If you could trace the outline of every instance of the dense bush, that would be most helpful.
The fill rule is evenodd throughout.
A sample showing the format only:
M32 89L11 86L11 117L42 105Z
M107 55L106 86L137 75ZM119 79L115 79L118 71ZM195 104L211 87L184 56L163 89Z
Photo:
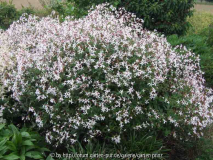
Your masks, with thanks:
M48 17L39 19L35 16L23 17L6 31L1 33L0 50L2 66L3 87L5 91L1 104L4 109L4 116L8 121L19 116L26 121L35 122L39 129L45 131L46 141L53 144L71 144L79 140L89 141L96 138L113 142L117 144L122 142L130 131L134 130L138 133L156 132L161 137L173 137L181 141L186 141L203 135L202 130L212 122L212 110L210 104L212 100L212 91L204 86L204 81L199 65L199 58L185 48L172 49L166 38L155 33L141 29L141 20L129 13L115 15L110 10L115 11L114 7L106 8L107 4L96 6L96 9L89 12L88 16L78 20L72 20L68 18L61 24L58 19Z
M0 5L0 28L4 29L8 28L11 23L16 20L17 20L18 12L15 7L12 3L2 2L1 0Z
M201 33L203 34L193 34L179 37L176 35L172 35L167 37L167 39L172 46L174 47L178 45L183 45L187 47L187 48L191 50L195 53L200 56L201 62L200 60L201 69L204 73L204 77L206 81L206 86L211 87L213 87L213 80L212 82L213 76L213 45L210 45L211 40L208 36L211 37L211 33L207 36L206 33L202 32Z
M188 19L188 20L192 25L185 36L178 36L176 35L168 36L167 39L174 48L177 45L183 45L198 55L200 55L200 60L201 70L205 72L204 77L206 81L206 86L213 88L213 80L212 82L213 77L213 46L211 42L211 27L210 25L213 21L213 15L207 13L195 12L192 17ZM175 145L171 145L170 149L175 153L171 158L172 159L197 159L195 160L209 159L209 160L213 158L212 152L213 150L212 145L213 141L212 132L212 124L211 126L206 128L203 132L204 132L204 137L201 138L196 140L191 143L187 144L187 143L182 144L178 141L175 142ZM168 144L167 147L169 146Z
M22 7L22 9L17 10L11 0L8 4L8 2L4 1L5 2L0 2L0 29L2 29L6 30L13 22L18 20L21 16L21 15L25 13L30 14L34 14L40 16L40 17L49 15L50 13L50 11L48 10L37 10L32 7L33 6L27 7Z
M41 3L44 8L48 11L55 11L57 15L59 15L61 21L64 21L66 16L74 16L75 18L79 18L85 15L87 15L89 8L90 10L90 5L84 6L85 7L80 7L73 1L68 0L60 1L51 1L48 3L43 0L41 0Z
M177 34L179 35L185 33L188 27L189 27L189 23L186 21L187 17L192 15L192 9L194 5L194 0L170 0L168 1L156 0L105 0L67 0L67 2L75 4L73 5L80 10L80 12L76 12L78 16L79 15L84 15L85 12L82 10L87 10L90 6L99 4L104 2L108 2L115 6L119 8L123 7L128 11L134 13L140 18L144 19L144 27L148 29L149 30L156 30L163 33L168 35L173 34Z

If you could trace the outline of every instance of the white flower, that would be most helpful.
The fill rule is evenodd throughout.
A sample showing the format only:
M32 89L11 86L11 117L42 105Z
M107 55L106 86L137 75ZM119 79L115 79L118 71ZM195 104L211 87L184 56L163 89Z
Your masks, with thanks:
M119 134L118 136L116 136L112 137L112 139L116 144L120 143L121 139Z
M144 128L151 130L156 127L162 128L168 122L174 129L174 137L180 137L178 131L181 124L185 124L187 129L187 134L190 130L192 136L200 136L200 131L213 122L212 118L213 112L211 104L213 100L212 90L205 87L204 82L203 73L200 69L199 64L199 58L193 53L185 48L175 48L174 50L164 37L150 31L144 30L142 25L132 14L128 13L122 15L114 15L106 8L107 4L101 4L89 12L88 16L77 20L77 19L66 18L64 22L60 22L58 18L53 18L49 16L41 18L35 16L21 17L18 23L14 22L7 31L0 31L0 72L2 80L2 92L13 92L7 99L15 100L14 106L5 106L5 109L12 114L21 110L28 112L32 112L37 125L42 128L49 117L48 121L51 131L47 130L46 142L56 141L59 144L72 137L69 143L75 143L78 136L71 133L78 133L79 129L83 127L87 130L86 136L86 140L90 137L94 139L96 131L96 124L99 125L107 118L107 122L117 121L114 127L122 134L128 124L135 124L133 128L137 130ZM173 105L172 114L168 115L163 111L156 109L154 105L164 105L169 106ZM36 96L34 104L43 104L40 106L31 106L33 104L27 101L24 107L22 101L25 95L27 99L30 98L26 93L30 93L29 96L35 95ZM143 122L134 123L140 114L150 117L149 122ZM120 135L112 138L115 143L120 143L121 140ZM106 126L102 125L104 131L112 132ZM175 97L179 97L177 101L173 103ZM162 100L162 104L154 104ZM0 92L2 99L6 98ZM176 106L181 104L181 108ZM30 106L29 109L25 107ZM191 88L187 90L183 89Z

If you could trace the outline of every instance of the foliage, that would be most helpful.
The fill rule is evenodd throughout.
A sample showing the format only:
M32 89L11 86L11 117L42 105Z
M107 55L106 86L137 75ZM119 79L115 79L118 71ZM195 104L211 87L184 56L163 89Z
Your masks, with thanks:
M144 19L144 28L146 28L149 30L156 30L163 33L167 35L173 34L177 34L179 35L184 34L187 29L187 28L191 25L186 21L187 17L192 15L192 11L191 8L193 8L194 2L194 0L173 0L167 1L157 0L124 0L126 1L120 0L67 0L66 2L70 4L74 4L75 14L71 14L73 15L77 15L79 17L85 15L90 7L93 5L102 4L100 3L108 2L113 5L119 8L123 7L128 11L134 13L140 18ZM60 5L59 5L62 10L58 10L60 14L67 16L67 12L65 15L64 11L66 7L64 8Z
M147 154L156 154L158 157L158 159L163 159L168 158L167 153L169 150L164 147L163 142L162 140L157 140L157 138L153 133L149 133L146 135L142 132L143 133L134 132L136 131L132 131L128 133L127 132L126 138L122 140L121 145L108 142L104 143L97 140L89 141L88 143L82 142L78 142L75 144L67 148L68 149L68 153L73 154L78 154L87 155L91 159L95 159L97 155L104 155L107 157L100 157L100 160L105 159L110 159L114 160L119 159L112 155L121 155L120 159L127 159L128 157L123 157L128 155L129 154L129 159L131 159L130 155L136 156L133 158L136 158L141 159L145 157L139 157L142 155ZM86 158L73 158L79 160L84 159ZM159 156L162 155L164 156Z
M49 152L48 148L44 148L39 146L41 142L40 143L41 138L38 133L30 131L29 132L26 128L22 128L20 131L13 125L5 126L5 124L0 124L0 159L10 160L17 159L23 160L28 159L28 160L33 159L38 159L43 160L45 157L45 151Z
M74 16L75 18L79 18L87 14L88 12L86 11L90 9L89 5L88 7L85 6L82 8L78 6L77 5L74 1L64 0L65 1L55 0L49 1L49 3L44 0L40 0L40 2L45 9L51 11L56 11L56 14L59 15L61 21L64 21L66 16Z
M35 14L36 13L35 9L34 9L31 7L23 7L22 9L17 12L19 12L19 16L18 19L19 19L21 15L25 13L28 14Z
M207 41L208 45L212 47L213 49L213 20L212 22L208 29L209 29L208 40Z
M34 14L38 16L43 17L49 15L51 12L51 10L46 9L45 11L44 9L38 10L34 9L32 6L28 7L22 7L22 9L18 10L17 10L11 0L9 3L5 1L3 3L1 0L0 5L0 29L4 29L5 30L9 28L9 27L13 22L18 20L21 16L21 15L25 13L30 14Z
M195 160L204 160L202 159L208 160L212 160L213 158L213 150L212 143L213 145L213 140L212 131L213 127L211 124L211 126L205 129L204 132L204 137L201 138L198 142L196 146L196 149L198 153L196 158L198 158Z
M3 30L4 29L8 28L11 23L16 20L17 20L18 13L15 7L12 3L12 2L11 0L8 4L6 1L4 2L1 1L0 4L0 26Z
M77 18L87 15L88 11L92 5L100 4L104 2L108 2L113 5L119 8L124 7L128 11L136 14L140 18L144 19L144 28L147 28L149 30L153 30L157 29L158 31L163 33L169 35L174 33L179 35L184 34L190 25L186 19L191 16L192 16L192 12L191 8L192 8L194 4L194 0L174 0L170 1L152 0L144 0L140 1L136 0L134 1L130 0L126 1L118 0L67 0L63 1L53 1L56 3L45 5L52 9L56 11L61 16L62 20L67 16L74 16Z
M181 36L183 37L178 37L178 35L172 35L167 37L167 39L172 46L182 45L185 46L190 49L195 53L201 55L207 53L211 51L210 47L208 46L206 40L207 42L207 38L206 37L201 35L193 34L194 35Z
M213 76L213 56L212 51L213 53L213 48L212 46L208 44L208 37L204 34L199 35L197 34L191 34L193 35L188 35L180 37L179 37L176 35L172 35L167 37L167 39L173 47L177 46L178 45L183 45L190 49L195 53L200 56L201 62L200 61L202 71L204 72L204 76L206 81L206 85L209 87L213 87L213 80L212 82Z
M129 13L114 15L115 8L106 4L102 4L89 12L88 16L78 20L67 19L61 24L57 18L45 17L40 19L36 16L22 17L19 22L13 23L9 29L1 33L0 50L2 65L3 85L5 92L1 103L4 108L4 116L8 121L18 117L27 122L36 124L39 130L45 131L46 141L57 146L61 144L72 144L77 141L87 141L97 139L118 144L124 140L126 134L133 130L138 133L142 132L147 133L153 132L169 139L173 137L181 141L190 141L203 135L202 130L212 122L212 110L210 105L212 101L211 90L204 86L204 80L199 65L199 58L193 53L184 48L173 49L166 39L154 32L143 30L141 24L141 20Z
M182 36L178 37L177 35L168 36L167 39L171 44L174 48L177 45L183 45L190 49L198 55L200 55L201 62L200 60L200 62L202 71L205 71L204 76L206 81L206 85L210 87L213 87L212 74L213 76L213 53L212 55L213 50L213 46L211 42L211 27L210 25L213 21L213 17L212 15L207 13L195 12L193 16L192 17L188 19L192 25L192 28L189 29L186 36ZM205 159L211 160L213 158L212 156L213 150L212 145L213 141L212 140L212 125L204 130L204 136L201 138L191 142L187 144L186 142L180 145L180 141L172 142L170 139L169 143L172 145L167 144L166 146L172 150L174 154L169 154L171 155L170 159L194 159L198 160Z

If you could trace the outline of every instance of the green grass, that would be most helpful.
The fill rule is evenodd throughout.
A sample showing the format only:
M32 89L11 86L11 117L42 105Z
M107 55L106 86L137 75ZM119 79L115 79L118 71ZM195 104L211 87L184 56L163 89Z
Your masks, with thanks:
M195 11L193 16L189 18L188 19L188 23L189 21L192 26L189 29L187 33L187 35L197 34L201 34L202 32L206 32L206 30L209 26L212 22L213 24L213 14L204 12L201 12Z

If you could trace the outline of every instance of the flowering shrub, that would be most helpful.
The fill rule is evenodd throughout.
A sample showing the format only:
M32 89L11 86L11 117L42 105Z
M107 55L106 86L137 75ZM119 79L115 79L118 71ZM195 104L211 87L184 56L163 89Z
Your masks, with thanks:
M46 142L59 144L65 142L71 144L80 138L86 141L99 137L119 143L128 131L133 129L139 132L157 131L164 132L164 136L171 136L185 140L191 137L202 137L202 129L212 122L212 109L210 105L212 101L212 90L204 87L204 81L199 65L199 58L183 47L172 48L164 36L159 36L154 32L142 30L141 20L129 13L121 14L107 4L102 4L91 10L86 17L76 20L69 17L61 24L57 18L47 17L39 19L35 16L22 17L18 22L12 24L8 30L1 33L0 37L6 37L0 40L0 46L8 48L1 51L1 56L4 55L2 76L5 93L2 97L4 112L9 117L16 115L22 116L23 120L35 122L40 129L46 129Z
M2 109L0 111L0 124L4 124L5 123L5 119L2 118L3 114Z

